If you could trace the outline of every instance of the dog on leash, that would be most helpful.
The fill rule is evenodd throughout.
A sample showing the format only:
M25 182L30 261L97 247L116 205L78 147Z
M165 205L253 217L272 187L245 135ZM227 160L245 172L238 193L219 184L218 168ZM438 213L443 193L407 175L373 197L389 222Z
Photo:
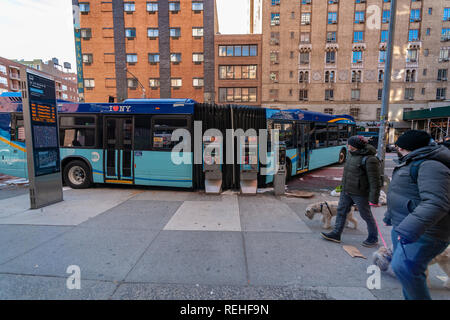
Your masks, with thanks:
M311 220L314 218L315 214L322 214L323 228L327 229L331 229L331 218L337 215L338 201L326 201L309 205L306 210L305 215ZM353 213L355 209L353 205L351 210L347 216L346 225L348 228L351 221L353 224L355 230L357 227L357 220L353 217Z
M385 247L381 247L373 253L373 263L379 267L381 271L388 273L390 275L395 277L395 273L393 271L391 267L392 254L392 250ZM444 288L450 289L450 245L443 253L437 256L429 263L428 267L435 264L438 264L442 270L446 273L447 277L446 281L444 283ZM429 273L428 268L426 271L427 283L430 288Z

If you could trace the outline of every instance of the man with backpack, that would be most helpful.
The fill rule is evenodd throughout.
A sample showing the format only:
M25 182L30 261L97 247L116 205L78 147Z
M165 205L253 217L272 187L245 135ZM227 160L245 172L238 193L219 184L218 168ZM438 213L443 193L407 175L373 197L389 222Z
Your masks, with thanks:
M381 184L380 164L378 159L375 155L377 151L372 145L368 144L366 139L361 136L353 136L348 139L348 146L349 154L344 169L342 183L342 189L339 202L336 221L334 230L329 233L320 233L324 239L335 242L341 242L341 235L344 229L347 216L353 204L357 205L360 215L367 224L368 232L368 237L361 245L368 247L373 247L378 245L378 236L376 223L371 212L370 206L378 206Z
M431 299L426 280L426 270L432 259L443 252L449 244L450 238L450 151L445 147L432 142L431 136L426 131L411 130L399 137L396 143L399 163L394 170L387 196L388 208L383 221L388 225L392 225L392 239L394 250L391 264L392 268L402 285L405 299Z

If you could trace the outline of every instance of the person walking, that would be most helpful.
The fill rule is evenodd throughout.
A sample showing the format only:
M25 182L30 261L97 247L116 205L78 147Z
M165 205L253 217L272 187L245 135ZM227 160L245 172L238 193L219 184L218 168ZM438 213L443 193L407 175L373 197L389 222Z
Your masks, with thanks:
M341 235L344 229L347 216L350 211L353 204L357 206L362 219L366 222L368 230L368 237L361 245L368 247L373 247L378 245L378 236L376 223L371 212L371 206L378 206L381 184L380 164L378 158L375 157L377 151L372 145L368 144L366 139L361 136L353 136L348 139L348 146L349 154L344 169L342 183L342 189L337 211L337 216L334 230L329 233L321 233L322 237L327 240L337 242L341 242Z
M450 238L450 151L444 146L435 144L430 136L426 131L410 130L399 137L396 143L399 164L395 167L387 195L387 204L388 208L383 221L389 226L393 226L391 233L394 250L391 265L394 272L402 285L404 298L408 300L427 300L431 299L426 280L426 270L432 259L443 252L449 244Z

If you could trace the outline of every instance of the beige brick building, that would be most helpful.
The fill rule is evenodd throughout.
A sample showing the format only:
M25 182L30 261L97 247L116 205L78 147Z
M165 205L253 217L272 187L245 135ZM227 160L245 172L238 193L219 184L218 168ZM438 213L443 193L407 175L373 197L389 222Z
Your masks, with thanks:
M266 107L296 108L300 106L310 110L338 114L351 114L359 121L376 127L381 105L381 94L391 2L384 0L297 0L263 0L262 105ZM397 13L389 119L398 130L390 130L390 141L409 124L402 122L404 110L425 108L448 105L448 77L450 42L450 0L397 0Z

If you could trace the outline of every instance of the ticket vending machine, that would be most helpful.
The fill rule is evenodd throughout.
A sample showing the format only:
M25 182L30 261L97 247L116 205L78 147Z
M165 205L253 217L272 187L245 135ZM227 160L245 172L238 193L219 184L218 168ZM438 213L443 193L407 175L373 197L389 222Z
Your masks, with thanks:
M241 163L240 166L240 188L241 194L251 194L256 195L257 191L258 179L258 171L259 167L258 162L258 151L257 136L245 136L244 146L240 148Z
M220 151L221 153L220 144L216 140L214 136L205 136L203 139L203 146L204 156L203 171L205 175L205 192L208 194L220 194L222 191L222 169Z
M274 194L277 195L281 195L285 194L286 174L286 147L284 143L279 143L279 148L278 170L274 175L274 180L273 184L274 188Z

